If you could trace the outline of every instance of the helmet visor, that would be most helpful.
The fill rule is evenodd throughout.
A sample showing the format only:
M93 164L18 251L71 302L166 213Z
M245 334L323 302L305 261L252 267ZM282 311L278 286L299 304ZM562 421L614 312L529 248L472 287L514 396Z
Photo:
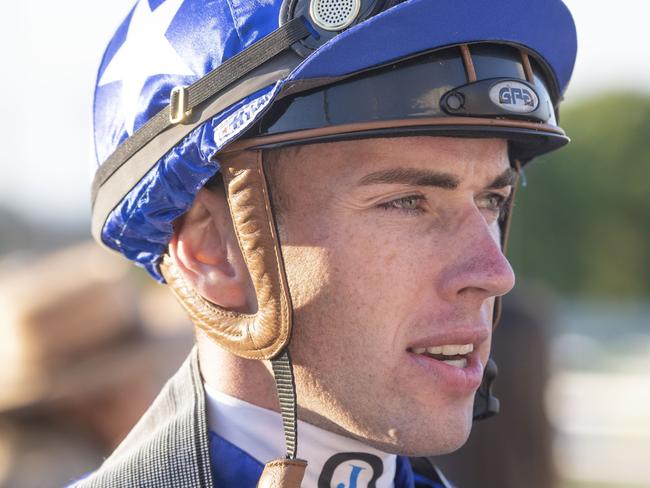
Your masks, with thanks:
M557 126L554 108L557 101L540 64L525 52L508 45L476 44L446 48L340 79L306 80L291 86L288 91L246 135L229 149L281 147L287 145L372 137L393 137L403 135L432 135L466 137L504 137L510 141L511 156L523 162L565 145L569 140L562 129Z

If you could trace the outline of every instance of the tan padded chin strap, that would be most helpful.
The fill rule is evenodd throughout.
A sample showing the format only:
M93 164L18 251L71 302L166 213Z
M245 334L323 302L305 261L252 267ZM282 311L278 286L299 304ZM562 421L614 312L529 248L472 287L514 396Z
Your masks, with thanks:
M195 324L203 330L217 343L230 352L244 358L261 360L274 358L287 346L291 334L292 320L292 310L282 258L272 213L270 200L262 162L262 151L244 151L228 155L224 161L220 161L226 193L235 232L257 296L258 310L253 315L226 310L204 299L183 278L169 256L165 256L161 265L161 271L168 284Z
M257 485L262 488L300 488L307 462L296 458L297 446L297 419L295 385L292 368L287 346L291 335L292 321L292 307L262 161L262 150L230 154L220 163L229 207L236 236L256 293L258 308L256 314L245 314L226 310L204 299L183 278L169 256L165 256L160 269L171 289L196 325L202 329L218 344L233 354L249 359L271 360L285 434L287 457L268 462Z

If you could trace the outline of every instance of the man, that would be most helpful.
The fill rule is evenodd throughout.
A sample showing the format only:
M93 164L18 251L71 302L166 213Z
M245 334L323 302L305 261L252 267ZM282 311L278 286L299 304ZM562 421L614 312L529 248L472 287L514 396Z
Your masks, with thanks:
M468 437L472 419L494 414L499 404L489 393L494 371L488 360L493 319L498 313L497 299L514 285L513 273L502 252L517 174L522 164L569 141L556 122L557 106L571 74L575 56L575 31L570 14L559 0L525 2L334 0L151 2L141 0L111 41L100 68L95 99L95 141L99 166L93 186L93 233L100 242L141 264L173 290L197 327L197 349L113 456L79 486L259 486L378 487L445 486L444 477L428 463L404 457L438 454L457 449Z

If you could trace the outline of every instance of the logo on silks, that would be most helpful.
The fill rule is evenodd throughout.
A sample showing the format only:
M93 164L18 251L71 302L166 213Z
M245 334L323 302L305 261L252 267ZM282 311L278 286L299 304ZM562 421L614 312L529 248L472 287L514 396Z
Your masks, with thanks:
M360 452L351 452L349 453L338 453L331 457L324 465L318 480L318 488L375 488L377 481L383 472L383 464L380 458L372 454Z
M491 101L503 109L511 112L520 113L528 113L533 111L538 107L539 99L534 90L526 84L514 81L505 81L496 84L491 88L489 94Z

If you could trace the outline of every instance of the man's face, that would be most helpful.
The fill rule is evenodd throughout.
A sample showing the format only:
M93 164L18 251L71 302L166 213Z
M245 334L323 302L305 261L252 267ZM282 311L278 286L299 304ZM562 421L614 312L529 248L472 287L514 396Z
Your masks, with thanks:
M276 166L272 172L274 196L283 209L280 224L281 243L295 314L292 348L301 418L317 425L360 438L387 451L413 455L444 453L458 448L466 440L471 426L473 399L489 355L494 297L507 293L515 283L512 269L500 250L498 216L513 187L505 140L418 137L410 138L376 139L313 145L281 150L269 156ZM456 345L461 348L439 348Z

